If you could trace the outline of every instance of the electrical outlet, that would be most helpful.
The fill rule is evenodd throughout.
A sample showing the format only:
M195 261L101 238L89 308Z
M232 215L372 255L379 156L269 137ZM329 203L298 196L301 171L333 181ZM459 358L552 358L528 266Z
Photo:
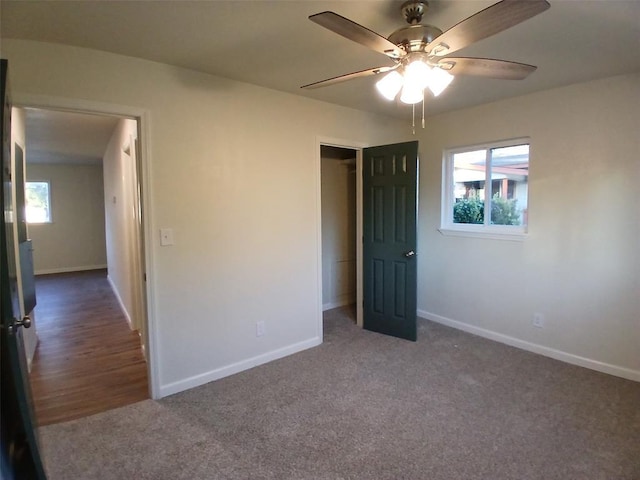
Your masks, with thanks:
M256 323L256 336L259 337L264 336L266 333L266 329L265 322L263 321L259 321L257 322Z
M541 313L534 313L533 316L532 321L532 325L537 328L543 328L544 326L544 315Z

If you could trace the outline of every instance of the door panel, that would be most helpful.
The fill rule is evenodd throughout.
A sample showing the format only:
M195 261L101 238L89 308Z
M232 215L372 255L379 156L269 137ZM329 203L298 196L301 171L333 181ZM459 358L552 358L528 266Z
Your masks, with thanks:
M417 163L418 141L363 149L363 216L364 328L370 330L416 341L416 289L417 275L415 255L406 253L415 251L416 245L417 183Z
M20 308L18 296L16 259L15 255L14 232L16 218L12 201L12 185L10 151L11 134L10 123L10 104L7 89L7 60L1 60L0 79L0 93L2 100L2 146L1 150L2 162L1 186L2 226L0 230L0 289L1 295L0 309L2 314L0 328L0 355L2 399L0 425L0 478L8 480L19 479L46 479L40 457L33 421L33 410L22 337L22 326L19 326Z

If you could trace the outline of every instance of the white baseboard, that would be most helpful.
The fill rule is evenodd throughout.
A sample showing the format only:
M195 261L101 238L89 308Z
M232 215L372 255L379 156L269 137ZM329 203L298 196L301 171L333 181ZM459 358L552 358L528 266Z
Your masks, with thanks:
M324 303L322 307L323 311L324 311L356 303L356 301L355 297L349 296L351 297L342 298L337 300L333 302Z
M106 269L108 265L104 264L105 265L91 265L68 267L63 267L51 269L40 269L34 272L36 276L37 275L44 275L49 274L64 273L84 271L93 270Z
M422 310L418 310L417 315L428 320L492 340L508 345L548 357L571 364L627 379L640 382L640 371L627 368L602 362L526 341L472 325L451 319Z
M316 337L302 342L301 342L229 365L182 380L166 385L159 386L159 398L161 398L193 388L200 386L205 384L249 369L290 355L322 344L322 338Z
M130 329L135 330L130 316L121 298L117 289L110 276L108 274L107 279L116 298L118 302L122 312L126 319Z

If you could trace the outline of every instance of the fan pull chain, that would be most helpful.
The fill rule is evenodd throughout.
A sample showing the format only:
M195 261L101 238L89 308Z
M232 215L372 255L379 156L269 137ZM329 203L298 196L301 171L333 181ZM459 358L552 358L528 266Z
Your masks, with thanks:
M422 111L422 129L425 129L425 94L423 89Z
M415 104L412 104L412 132L414 136L415 134Z

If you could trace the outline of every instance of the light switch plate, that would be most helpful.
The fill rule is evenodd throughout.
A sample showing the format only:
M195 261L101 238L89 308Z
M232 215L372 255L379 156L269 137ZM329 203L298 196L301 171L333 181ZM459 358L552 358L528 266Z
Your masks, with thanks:
M163 246L167 246L174 245L174 240L173 229L169 228L161 228L160 231L160 245Z

